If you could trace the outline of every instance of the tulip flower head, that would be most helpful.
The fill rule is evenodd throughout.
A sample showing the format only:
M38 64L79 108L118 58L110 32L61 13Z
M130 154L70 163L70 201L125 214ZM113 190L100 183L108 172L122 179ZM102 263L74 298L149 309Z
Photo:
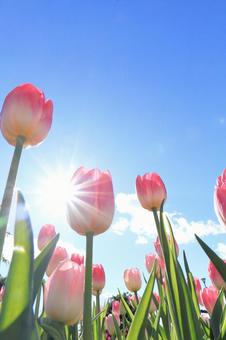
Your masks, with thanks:
M72 229L81 235L85 235L91 233L97 235L106 231L111 225L114 213L114 195L111 174L107 171L101 171L97 169L88 170L81 166L74 174L72 178L73 191L71 200L67 205L67 220Z
M94 295L98 294L97 293L98 291L100 294L105 285L105 272L103 267L100 263L100 265L94 264L92 267L92 290Z
M154 297L154 299L152 296L149 312L150 310L150 314L151 313L157 310L158 308L158 306L160 302L160 297L157 293L153 293Z
M225 169L221 176L218 177L217 180L214 192L214 206L216 214L218 218L219 222L225 226L226 224L226 169Z
M211 286L212 287L204 288L202 292L202 297L203 303L209 314L211 315L218 297L218 291L215 287Z
M160 210L163 201L165 201L167 197L167 194L165 186L162 180L158 174L154 173L149 173L142 176L137 176L136 181L136 185L137 195L139 200L142 207L148 210L152 210L155 209Z
M38 247L40 251L56 236L56 233L54 225L48 224L44 225L43 225L39 232L38 237Z
M57 267L61 261L68 260L69 258L68 254L65 248L63 247L57 246L54 251L52 256L49 262L46 272L47 276L50 276Z
M78 264L79 265L85 264L84 263L84 256L78 253L73 253L71 256L71 261L72 261Z
M159 257L163 260L164 260L164 257L160 241L159 236L157 236L155 243L154 241L154 246L157 253ZM174 240L174 244L177 257L179 254L179 247L175 239ZM167 235L168 241L171 242L171 240L170 235Z
M120 315L120 301L115 300L115 301L112 302L112 312L113 314L117 314Z
M15 146L17 138L20 136L24 138L24 146L33 146L42 142L46 137L50 129L52 122L52 118L53 104L51 100L46 101L44 93L32 84L23 84L12 90L6 97L2 108L0 117L2 134L9 143Z
M72 261L69 260L62 262L52 274L48 280L45 286L44 295L44 303L45 311L48 317L53 320L61 322L68 325L71 325L79 321L81 317L83 309L83 302L84 280L84 266L82 265L80 266Z
M131 269L126 269L124 272L124 281L126 286L128 290L135 293L136 292L141 288L142 281L141 280L141 276L140 272L138 268L129 268Z
M153 268L155 260L156 262L156 275L159 279L160 277L160 271L162 275L165 273L165 264L164 260L157 255L155 254L151 254L151 253L146 255L145 259L146 269L150 274Z
M203 305L202 296L202 289L200 281L197 277L194 277L194 281L195 289L198 301L199 304L202 305Z
M112 336L115 332L115 327L113 319L113 315L111 314L109 314L109 315L105 317L105 328L109 333ZM119 315L115 314L114 316L116 320L116 321L118 324L119 327L120 325L120 319Z
M217 270L213 263L210 261L208 266L208 270L209 276L211 280L213 285L219 290L222 288L226 289L226 283L220 274ZM226 260L223 261L226 263Z

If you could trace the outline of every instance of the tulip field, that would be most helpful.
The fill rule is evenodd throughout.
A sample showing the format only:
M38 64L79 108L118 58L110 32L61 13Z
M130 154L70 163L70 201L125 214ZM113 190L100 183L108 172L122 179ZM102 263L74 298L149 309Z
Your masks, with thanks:
M38 256L34 258L34 242L32 226L23 195L23 188L15 193L17 197L15 216L13 257L9 265L7 277L1 277L0 286L0 340L134 340L190 340L211 339L226 340L226 310L225 306L226 272L226 263L196 234L196 240L200 246L200 252L205 252L209 262L208 272L212 285L207 288L199 278L192 275L185 251L183 253L183 263L179 262L178 257L180 250L174 235L174 228L164 209L164 204L167 198L167 190L160 176L156 173L152 172L136 178L136 186L137 196L141 206L153 215L158 236L154 243L155 253L146 254L145 261L147 272L143 275L138 268L125 268L123 276L126 291L121 291L115 286L115 294L102 305L100 297L106 281L103 264L93 264L93 244L98 235L107 231L111 225L114 216L115 202L112 178L110 172L80 167L72 173L66 207L66 216L68 224L74 231L86 239L86 256L76 253L69 256L67 250L57 244L60 237L52 224L43 225L39 232L37 245L39 250ZM6 97L1 110L0 126L3 137L14 147L14 151L0 208L0 249L1 257L7 229L17 174L23 149L40 144L47 136L52 123L53 104L51 100L46 100L43 92L31 84L23 84L12 90ZM220 223L226 226L226 170L218 177L214 192L214 200L215 210ZM143 293L140 293L142 276L146 284Z

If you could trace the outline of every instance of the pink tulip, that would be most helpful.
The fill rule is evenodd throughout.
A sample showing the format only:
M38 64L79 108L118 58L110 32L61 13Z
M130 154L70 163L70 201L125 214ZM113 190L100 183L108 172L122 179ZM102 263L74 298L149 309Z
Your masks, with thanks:
M136 307L137 305L137 299L139 304L139 301L140 303L141 298L138 294L137 297L134 295L129 295L129 300L132 305Z
M139 269L135 268L131 268L124 271L124 281L126 286L129 291L133 292L137 292L141 287L142 282L141 279L141 275Z
M68 260L61 263L53 273L48 280L45 286L44 297L44 303L46 315L51 319L57 321L61 322L68 325L72 325L80 320L83 309L83 302L84 280L84 266L82 265L80 266L72 261Z
M196 294L197 295L198 303L201 305L203 305L202 296L202 289L200 281L198 278L194 277L194 282Z
M103 267L100 263L100 265L94 264L92 267L92 286L93 294L96 295L98 291L100 294L105 285L105 272Z
M120 301L115 300L115 301L112 302L112 313L115 315L116 314L120 315Z
M57 246L54 251L52 256L49 262L46 272L47 276L50 276L57 267L61 261L68 260L69 258L68 254L65 248L63 247Z
M113 335L115 332L115 327L113 319L113 315L111 314L109 314L109 315L105 317L105 327L107 331L108 331L110 335ZM114 316L116 320L116 321L118 324L119 327L120 325L120 319L119 315L115 314Z
M162 274L162 276L165 272L165 264L164 260L160 258L160 257L155 254L147 254L145 258L145 262L148 273L149 272L150 274L153 268L155 260L156 262L156 275L159 279L160 277L160 271Z
M2 302L4 296L5 290L4 286L2 286L0 290L0 302Z
M43 225L39 232L38 237L38 247L40 251L56 236L56 233L54 225L48 224L44 225Z
M137 195L141 205L147 210L151 210L155 209L160 210L161 205L163 201L167 199L167 194L165 186L162 180L158 174L154 173L149 173L142 176L137 176L136 181L136 185Z
M88 233L92 233L95 235L105 232L111 225L114 213L114 197L111 174L107 171L101 171L97 169L88 170L81 166L74 174L72 178L73 192L73 196L70 202L68 202L67 209L67 217L69 225L78 233L85 236Z
M215 211L220 223L224 225L226 225L226 169L225 169L221 176L218 177L217 180L214 193L214 205Z
M226 289L226 283L220 274L217 270L213 263L210 260L209 264L208 269L209 276L211 280L213 285L218 289L220 290L222 288ZM223 261L226 263L226 260Z
M72 261L80 265L83 264L84 264L84 256L78 253L73 253L71 256L71 261Z
M161 245L160 240L158 235L155 242L154 241L154 246L157 253L160 258L164 260L164 256L162 250L162 249ZM179 247L175 239L174 238L174 243L177 257L179 254ZM168 241L171 242L171 240L170 235L167 235Z
M155 298L155 301L154 298L151 298L150 311L149 309L150 313L151 313L157 310L158 308L158 306L160 302L160 297L157 293L153 293L153 294Z
M31 84L23 84L14 89L6 96L1 113L1 131L6 140L11 144L15 146L17 137L21 136L25 138L24 146L33 146L42 142L46 137L50 129L52 122L52 118L53 104L51 100L46 101L44 93Z
M202 297L203 303L209 314L211 315L216 302L218 297L218 290L214 287L212 286L208 288L204 288L202 292Z

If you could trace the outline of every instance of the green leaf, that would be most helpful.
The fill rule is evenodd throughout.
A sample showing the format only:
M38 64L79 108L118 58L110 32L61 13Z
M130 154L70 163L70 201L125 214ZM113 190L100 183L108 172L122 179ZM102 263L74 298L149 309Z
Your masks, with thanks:
M196 238L199 243L209 258L213 263L216 268L222 277L225 282L226 282L226 264L209 246L196 235L195 236Z
M138 339L139 334L142 328L143 324L146 320L148 313L154 285L155 279L156 264L154 264L153 269L150 276L144 292L141 300L136 311L135 315L130 328L127 338L127 340L131 340Z
M34 274L33 293L33 301L34 301L39 290L41 286L42 280L44 275L50 259L52 255L56 245L59 239L59 234L57 234L54 239L50 241L42 251L36 258L34 261Z
M131 321L133 321L134 317L134 316L129 306L125 300L123 296L119 290L118 289L120 297L120 298L123 304L123 306L124 306L127 313Z
M0 317L0 339L21 340L31 340L34 326L33 313L31 304L33 264L33 234L30 219L25 207L25 202L21 193L18 191L17 198L16 223L14 237L14 250L12 259L5 288L5 292Z
M214 307L211 317L210 322L211 327L213 332L214 338L216 338L217 339L220 333L220 321L222 316L223 310L223 303L224 293L225 292L221 291L215 304Z
M122 340L121 332L117 321L113 313L112 314L113 320L115 328L116 335L118 340Z
M39 321L40 326L44 329L47 334L51 336L54 340L66 340L65 328L64 324L47 318L40 318Z

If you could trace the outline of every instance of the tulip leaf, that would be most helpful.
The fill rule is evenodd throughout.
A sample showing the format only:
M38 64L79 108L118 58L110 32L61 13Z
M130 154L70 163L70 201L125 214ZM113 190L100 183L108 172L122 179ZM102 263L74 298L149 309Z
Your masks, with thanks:
M134 318L131 324L129 332L127 338L127 340L131 340L138 339L141 330L143 325L146 321L147 317L153 290L155 279L156 263L155 263L144 292L141 300L139 304L138 305Z
M119 290L117 291L119 291L119 295L125 309L131 321L133 321L134 317L134 316L129 306L125 300L123 296Z
M47 318L40 318L39 321L40 325L48 335L52 337L55 340L66 340L65 328L64 324Z
M112 316L114 324L116 335L118 340L122 340L121 332L117 321L113 313L112 312Z
M220 274L225 282L226 282L226 264L211 248L203 241L196 235L195 236L198 242L201 246L204 251L212 262L216 268L217 270Z
M34 301L39 290L41 286L42 280L47 267L50 259L52 255L59 238L59 234L57 234L45 247L42 251L36 258L34 261L34 275L33 294L33 301Z
M21 193L18 191L17 198L16 220L14 238L14 248L13 255L6 282L5 291L0 317L0 339L21 340L31 340L34 327L33 315L31 302L33 265L33 234L30 219L25 207L25 202Z
M224 293L225 292L221 291L215 304L213 310L210 321L210 323L213 333L215 339L217 339L220 333L220 328L219 330L220 325L220 321L222 316L223 308L223 303Z

